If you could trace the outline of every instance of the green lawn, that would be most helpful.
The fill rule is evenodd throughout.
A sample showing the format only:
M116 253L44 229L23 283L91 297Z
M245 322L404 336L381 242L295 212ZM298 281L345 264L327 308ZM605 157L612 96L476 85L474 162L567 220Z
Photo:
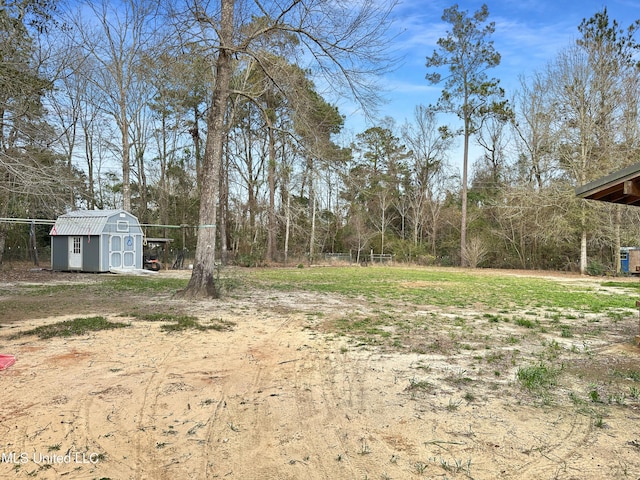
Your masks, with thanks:
M538 308L550 309L563 308L588 313L601 313L617 309L633 308L635 304L634 293L640 290L639 283L604 282L586 285L582 284L573 284L537 277L522 277L506 274L488 274L482 271L464 271L439 269L401 267L373 267L367 268L337 267L333 268L268 269L253 271L251 278L264 287L288 291L301 290L358 297L380 302L398 302L402 304L467 308L473 306L494 310ZM597 291L600 284L612 288L614 293Z

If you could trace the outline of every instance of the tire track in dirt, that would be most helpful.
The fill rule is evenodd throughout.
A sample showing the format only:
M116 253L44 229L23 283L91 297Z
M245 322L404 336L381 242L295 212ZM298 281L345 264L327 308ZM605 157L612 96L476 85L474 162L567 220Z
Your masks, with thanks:
M149 478L164 479L160 455L156 446L157 430L158 400L167 381L168 373L172 367L172 357L188 337L162 338L160 347L153 351L142 343L134 347L129 342L138 341L158 326L135 325L126 333L112 333L120 336L120 351L113 353L99 348L102 333L94 337L94 354L88 361L93 380L90 389L76 382L75 388L85 392L74 396L75 401L66 407L66 440L76 452L100 455L100 461L93 466L98 469L108 468L110 477L142 480Z
M410 454L416 447L402 435L402 431L397 428L397 403L393 375L383 367L385 360L368 352L333 353L317 359L324 364L324 368L318 368L321 400L321 421L332 429L332 438L338 442L331 445L320 443L315 447L320 451L333 451L336 453L324 464L328 474L335 473L337 463L342 478L412 478L406 463L399 462L400 457ZM372 377L383 381L384 388L366 388L375 384ZM384 407L379 407L381 401Z
M13 451L26 455L18 465L14 465L16 473L23 470L28 475L46 479L68 475L74 468L88 475L94 470L93 466L83 453L95 443L85 435L76 436L77 420L84 417L83 412L88 408L84 402L91 403L87 394L89 387L80 382L81 377L75 373L78 368L85 368L91 362L90 346L92 341L89 337L80 340L56 339L44 346L30 346L28 340L20 350L26 354L20 357L20 362L11 373L18 380L9 383L9 389L4 392L6 398L18 397L30 400L29 404L24 404L20 412L12 412L10 422L18 421L20 417L25 417L20 431L10 429L3 437L4 452L10 444ZM52 457L65 458L62 462L49 462ZM33 387L33 383L43 387L43 391ZM72 395L75 401L70 401L68 394ZM6 420L2 418L2 424L7 425Z
M315 354L297 369L295 381L297 395L295 400L299 421L308 423L311 432L315 428L321 427L324 435L307 438L307 449L314 454L316 464L319 474L317 478L326 478L329 474L327 463L339 463L344 478L358 478L363 471L361 459L351 454L354 450L353 443L358 434L354 435L349 422L354 415L353 398L353 374L357 367L349 364L349 372L342 378L337 374L332 357ZM333 452L328 459L321 452Z
M233 342L219 340L219 332L206 333L195 331L188 331L166 337L171 346L167 355L157 363L151 377L145 384L143 404L136 413L138 422L137 439L140 451L139 460L142 464L139 471L140 478L168 479L181 478L198 478L207 470L206 437L201 438L201 432L209 430L225 403L218 393L218 381L226 376L226 367L219 369L214 368L223 364L218 359L226 356ZM202 351L208 352L203 355L195 355ZM213 414L210 407L215 404Z
M584 455L595 442L591 418L573 412L568 420L559 416L557 420L548 424L542 434L538 433L529 436L528 440L530 447L520 452L531 458L510 472L506 472L505 478L563 478L562 472L568 476L584 474L584 470L579 470L575 467L580 463L579 458ZM542 456L546 461L541 461Z
M245 332L250 332L243 343L236 336L235 348L224 365L231 372L219 385L220 398L210 418L206 443L209 447L204 460L204 479L215 475L226 478L296 479L359 478L367 474L372 478L383 474L390 458L396 450L382 438L383 434L375 431L377 420L372 420L372 425L361 426L378 392L369 392L365 387L370 368L370 355L337 356L324 337L314 338L302 328L303 316L297 315L278 322L270 321L244 326ZM370 450L374 443L375 453Z
M286 465L286 460L279 460L277 453L282 451L282 444L288 434L287 424L290 411L281 408L281 403L293 395L283 386L292 366L300 360L299 327L295 318L291 316L283 319L263 319L238 327L234 346L224 365L230 372L218 386L220 390L220 399L213 414L209 419L205 457L206 467L201 478L208 478L212 475L231 478L253 478L276 479L288 478L276 464Z
M589 472L578 467L581 462L580 457L590 455L594 445L595 433L589 417L569 409L556 409L554 415L547 415L545 411L532 407L525 407L515 417L513 405L505 405L502 411L495 405L476 408L452 419L445 432L441 427L436 435L446 446L446 459L452 465L454 460L461 460L464 466L469 459L474 478L497 478L525 480L534 480L546 478L571 479L584 478L614 478L597 471ZM468 421L468 432L463 441L464 419ZM538 419L533 429L531 421L532 417Z
M209 479L210 471L213 468L208 455L209 446L214 436L214 427L218 422L221 416L222 411L226 406L226 400L223 396L217 403L214 412L209 418L207 422L208 427L206 433L204 445L201 451L203 465L201 469L202 473L202 478Z
M64 446L67 451L88 455L99 455L100 460L94 465L82 465L83 472L89 467L98 468L108 462L110 470L123 478L133 478L134 469L128 461L116 453L115 442L126 437L123 433L127 427L117 413L132 397L132 390L122 386L119 377L107 372L108 365L112 362L99 347L102 338L106 333L102 332L92 336L86 349L93 354L83 359L84 367L65 362L64 369L71 378L77 371L83 372L82 378L77 378L66 386L68 393L73 392L71 401L63 405L61 411L64 430ZM84 378L93 380L84 382Z
M162 468L165 458L159 452L158 446L160 442L156 442L158 425L158 399L167 380L169 370L173 367L173 362L169 361L172 356L186 340L187 336L173 338L172 346L167 349L165 354L157 361L153 363L153 370L145 384L140 406L137 410L136 432L133 439L135 454L135 479L144 480L149 478L160 479L165 478L166 473Z

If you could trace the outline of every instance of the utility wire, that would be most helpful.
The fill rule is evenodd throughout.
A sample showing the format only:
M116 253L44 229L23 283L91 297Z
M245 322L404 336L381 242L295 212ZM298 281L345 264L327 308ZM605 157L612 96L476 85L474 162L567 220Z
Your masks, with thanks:
M0 223L17 224L25 224L48 225L54 225L57 220L41 219L19 218L14 218L0 217ZM216 225L208 225L196 226L184 224L180 225L149 224L139 224L140 227L176 228L174 229L185 228L210 228Z

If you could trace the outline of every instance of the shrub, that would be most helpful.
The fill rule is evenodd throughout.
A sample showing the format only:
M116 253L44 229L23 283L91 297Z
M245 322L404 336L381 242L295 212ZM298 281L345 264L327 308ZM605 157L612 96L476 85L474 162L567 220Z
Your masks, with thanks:
M604 275L607 270L607 269L604 264L598 261L594 260L594 261L589 262L587 266L587 274L593 276L600 276Z

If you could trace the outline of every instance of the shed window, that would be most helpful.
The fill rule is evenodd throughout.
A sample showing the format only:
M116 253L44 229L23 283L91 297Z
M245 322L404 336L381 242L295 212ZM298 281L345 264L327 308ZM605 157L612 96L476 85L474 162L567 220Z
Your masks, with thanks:
M81 237L74 237L73 240L73 254L80 254L81 252Z
M628 259L628 252L624 251L620 253L620 257L622 261L624 261Z
M120 232L129 232L129 222L127 221L117 221L117 231Z

